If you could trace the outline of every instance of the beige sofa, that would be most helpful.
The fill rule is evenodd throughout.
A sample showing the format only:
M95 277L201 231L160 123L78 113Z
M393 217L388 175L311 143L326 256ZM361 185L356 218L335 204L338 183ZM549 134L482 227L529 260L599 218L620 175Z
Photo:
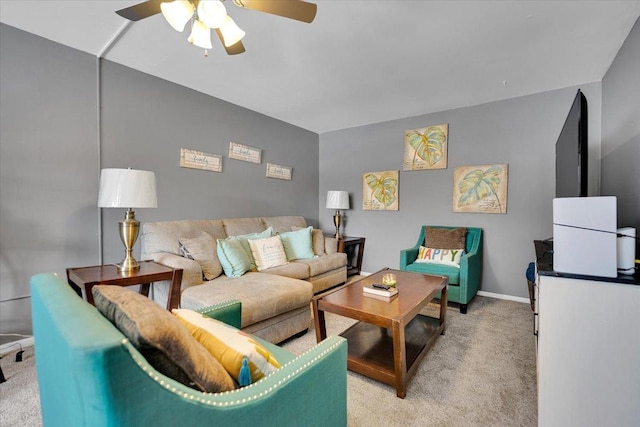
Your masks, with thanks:
M293 260L284 265L257 272L248 272L239 277L227 277L220 266L221 274L211 280L204 280L201 262L185 257L181 251L181 243L202 236L204 232L213 237L210 250L213 255L213 264L219 265L216 250L216 239L224 239L228 237L261 232L271 227L274 233L281 233L307 227L306 221L301 216L282 216L209 220L188 220L148 223L143 224L141 236L141 259L154 261L176 268L183 268L180 306L184 308L199 309L230 300L239 300L242 304L242 329L273 343L278 343L309 328L310 320L310 300L314 294L345 282L347 277L347 256L337 252L337 241L332 238L325 238L319 230L313 230L313 250L317 257L309 259ZM151 298L165 304L169 285L168 281L154 284Z

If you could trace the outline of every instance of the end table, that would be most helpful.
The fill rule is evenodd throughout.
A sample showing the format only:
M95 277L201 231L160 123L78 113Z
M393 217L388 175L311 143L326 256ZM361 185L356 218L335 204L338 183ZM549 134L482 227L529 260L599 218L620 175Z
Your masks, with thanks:
M361 273L363 255L365 243L365 237L350 237L344 236L338 240L338 251L347 254L347 276L357 275Z
M180 300L180 292L183 270L173 268L151 261L142 261L138 270L127 272L119 272L115 264L73 268L66 268L68 283L81 298L83 287L88 302L95 306L92 291L93 286L100 284L107 285L127 286L140 285L140 293L148 297L151 282L166 280L171 281L166 308L170 310L178 307Z

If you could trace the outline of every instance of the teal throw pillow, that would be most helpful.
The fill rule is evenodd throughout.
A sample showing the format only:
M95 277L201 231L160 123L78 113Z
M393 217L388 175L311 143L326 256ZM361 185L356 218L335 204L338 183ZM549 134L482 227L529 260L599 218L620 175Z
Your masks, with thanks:
M217 250L218 258L226 276L231 277L239 277L251 269L251 263L239 239L235 237L229 237L226 239L217 239Z
M288 232L280 233L285 252L288 260L315 258L315 254L313 250L312 237L312 226L308 227L300 230Z

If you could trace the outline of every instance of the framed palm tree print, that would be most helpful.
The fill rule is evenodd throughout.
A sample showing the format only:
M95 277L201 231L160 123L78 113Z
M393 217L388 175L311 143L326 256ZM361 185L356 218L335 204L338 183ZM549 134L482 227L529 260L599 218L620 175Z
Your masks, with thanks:
M398 195L399 184L398 186L399 171L368 172L363 175L363 210L393 210L397 211L399 206Z
M453 212L492 213L505 214L507 209L508 164L496 164L489 165L455 167L454 172L453 205Z
M405 131L404 140L404 147L403 170L407 171L437 169L446 169L447 165L448 147L448 123L439 125Z

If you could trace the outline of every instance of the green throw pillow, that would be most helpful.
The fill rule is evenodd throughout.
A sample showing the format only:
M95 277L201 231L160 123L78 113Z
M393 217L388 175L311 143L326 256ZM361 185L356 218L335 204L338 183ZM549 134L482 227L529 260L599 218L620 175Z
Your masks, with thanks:
M297 231L295 231L280 233L285 252L288 260L315 258L312 241L312 232L313 226L308 227Z
M225 239L217 239L217 252L219 260L226 276L231 277L239 277L251 269L251 263L241 243L237 238L232 236Z
M248 240L261 239L268 238L273 236L273 229L274 228L270 227L265 230L261 232L257 233L252 233L241 235L235 236L240 242L244 251L246 253L250 263L251 270L256 270L257 267L250 247L248 241Z

